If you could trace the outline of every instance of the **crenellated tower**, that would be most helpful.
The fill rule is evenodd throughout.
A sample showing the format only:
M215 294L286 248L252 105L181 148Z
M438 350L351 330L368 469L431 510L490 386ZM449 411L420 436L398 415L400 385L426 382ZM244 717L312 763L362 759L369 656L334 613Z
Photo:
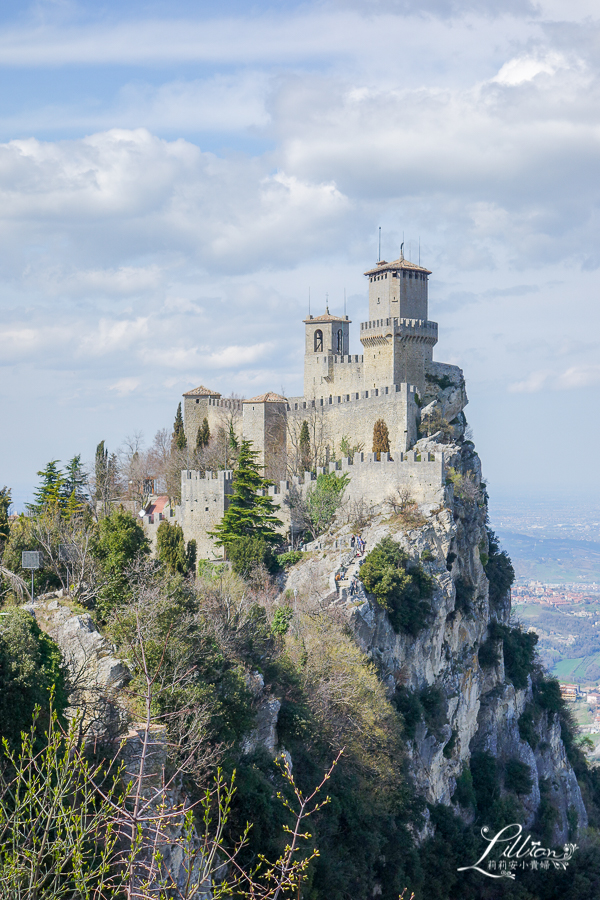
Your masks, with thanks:
M369 280L369 321L361 323L360 339L364 349L364 383L366 389L374 388L380 384L412 384L422 393L425 388L425 366L432 361L432 352L438 337L438 324L428 320L428 278L430 271L402 258L392 262L382 261L365 273Z

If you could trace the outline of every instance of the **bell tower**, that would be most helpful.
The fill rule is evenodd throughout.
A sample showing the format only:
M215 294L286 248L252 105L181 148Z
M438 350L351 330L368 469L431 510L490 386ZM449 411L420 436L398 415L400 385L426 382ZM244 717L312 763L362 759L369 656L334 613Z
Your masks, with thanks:
M351 323L347 315L343 317L330 315L328 307L325 314L316 317L310 316L304 320L305 332L304 397L311 398L322 392L319 387L325 379L332 378L334 359L349 355L349 327Z

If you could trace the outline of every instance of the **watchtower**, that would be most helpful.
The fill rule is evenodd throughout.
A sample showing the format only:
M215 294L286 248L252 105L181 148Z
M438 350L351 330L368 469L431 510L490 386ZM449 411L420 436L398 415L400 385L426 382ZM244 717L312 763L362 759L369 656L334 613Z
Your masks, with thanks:
M366 389L391 382L395 384L409 383L415 385L421 393L425 387L425 368L427 362L431 362L433 347L437 342L437 323L428 320L428 278L430 271L402 258L392 262L382 261L364 274L369 278L369 321L361 323L361 342L364 348L364 380Z
M324 379L332 378L334 357L340 358L349 354L349 327L351 323L347 315L342 317L331 315L327 307L325 314L316 317L310 316L304 320L305 332L304 396L310 398L315 396Z

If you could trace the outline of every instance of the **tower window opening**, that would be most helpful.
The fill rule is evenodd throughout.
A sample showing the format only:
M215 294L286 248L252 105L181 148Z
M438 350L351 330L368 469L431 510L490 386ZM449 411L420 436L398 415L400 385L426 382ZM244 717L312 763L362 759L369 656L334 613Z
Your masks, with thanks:
M387 279L387 273L385 273L385 279Z
M341 329L337 331L337 352L340 354L344 353L343 352L343 333Z
M323 334L320 329L315 331L314 340L314 352L323 352Z

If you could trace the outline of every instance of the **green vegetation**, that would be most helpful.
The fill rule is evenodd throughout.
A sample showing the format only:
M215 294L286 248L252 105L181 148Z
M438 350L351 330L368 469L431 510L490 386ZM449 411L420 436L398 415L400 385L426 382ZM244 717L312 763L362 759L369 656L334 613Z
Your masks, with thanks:
M128 600L130 596L130 589L126 571L138 558L149 555L149 543L139 522L130 512L118 508L100 521L92 548L92 552L100 567L103 577L95 603L99 611L104 618Z
M179 402L174 422L172 437L172 447L178 450L183 450L187 446L187 442L185 434L184 427L181 402Z
M157 556L159 560L172 574L179 573L184 574L188 569L188 561L186 555L186 550L183 532L182 528L176 524L171 524L166 520L162 520L158 526L156 538L157 540Z
M202 423L198 428L196 439L196 450L201 450L208 447L211 435L208 420L205 416Z
M305 555L302 551L289 551L277 555L277 559L279 566L285 569L290 568L300 562Z
M386 537L368 554L360 570L360 578L368 592L373 594L378 605L387 611L392 626L397 633L403 631L414 636L425 626L432 607L427 601L433 595L433 580L423 569L420 563L415 563L409 559L408 554L393 539Z
M271 572L278 567L278 558L273 552L271 545L261 536L249 536L245 535L232 540L227 543L227 554L234 572L243 577L249 576L253 571L262 567Z
M332 523L341 505L344 493L349 479L346 474L339 476L334 472L322 473L318 475L315 485L309 489L306 499L306 527L314 539L326 531Z
M524 763L517 759L510 759L506 764L504 776L504 785L507 790L512 791L518 795L527 795L531 792L533 785L530 768Z
M233 488L228 507L221 521L210 534L214 538L217 545L226 547L242 537L258 538L270 545L279 543L281 539L276 529L282 524L275 514L275 508L271 498L266 492L270 483L259 472L260 467L256 460L257 452L252 450L250 441L242 440L240 447L237 466L233 478Z
M312 465L312 460L309 429L307 421L306 420L302 422L299 437L299 443L300 465L301 471L311 471Z
M498 538L492 530L488 529L488 540L489 548L487 556L487 560L484 564L484 569L489 582L489 600L492 608L497 608L505 599L515 579L515 573L510 559L506 551L501 551Z
M55 711L61 716L67 704L65 678L60 651L54 642L41 631L32 615L18 608L9 608L0 612L0 737L6 739L13 749L19 746L21 732L30 729L35 707L40 707L37 723L40 736L49 723L50 698L53 694Z

